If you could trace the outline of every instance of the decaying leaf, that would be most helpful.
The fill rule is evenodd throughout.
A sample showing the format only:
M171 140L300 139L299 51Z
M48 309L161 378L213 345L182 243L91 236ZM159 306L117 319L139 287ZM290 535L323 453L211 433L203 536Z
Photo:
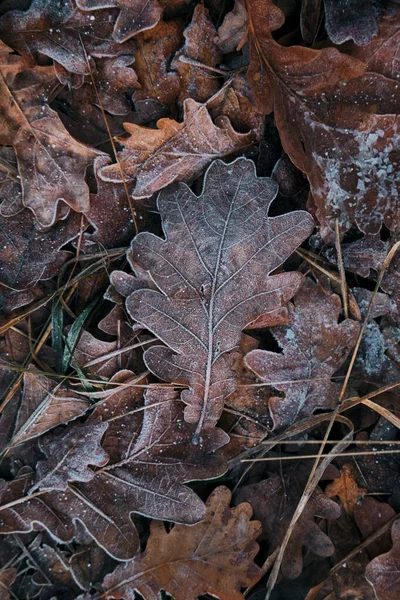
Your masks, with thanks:
M43 231L36 228L34 217L29 210L24 210L14 217L0 217L0 281L11 289L22 290L33 286L40 280L48 280L55 276L61 267L71 255L71 253L60 249L79 235L81 228L81 217L74 213L54 225L51 229Z
M135 264L148 271L159 291L144 289L133 292L127 299L127 309L134 319L157 335L169 347L159 346L147 350L143 356L148 368L161 379L190 385L190 390L182 392L182 399L187 405L184 416L189 423L197 423L197 430L214 426L222 412L224 397L235 389L232 367L240 340L241 330L262 314L277 312L292 297L302 280L298 273L269 274L280 266L312 229L312 219L306 213L296 212L273 218L268 217L269 207L278 189L272 180L255 178L253 162L239 159L230 165L215 161L207 171L203 194L197 198L185 184L161 193L158 200L166 241L147 233L140 233L132 243L131 256Z
M0 50L0 109L2 114L0 122L0 144L13 145L17 156L19 174L21 179L23 204L34 212L36 218L43 227L51 226L56 219L58 202L62 200L74 210L81 212L89 209L89 189L84 180L86 168L101 152L78 142L69 135L55 112L45 103L55 86L54 73L51 67L36 67L27 71L24 61L20 57L10 54L10 49L1 43Z
M108 8L119 8L120 10L114 28L113 37L116 42L121 43L127 40L141 31L154 27L158 22L161 16L162 8L157 0L76 0L77 6L84 11L96 11Z
M215 41L217 32L210 18L207 8L201 3L196 6L191 23L184 32L185 44L175 57L170 67L178 73L181 85L178 101L181 103L189 97L198 102L206 102L212 95L216 93L221 85L221 75L218 71L217 67L222 58L222 53Z
M283 12L269 0L248 1L251 60L248 76L259 103L267 113L273 111L284 149L297 167L308 175L313 199L310 206L321 226L323 238L334 239L334 219L338 218L341 230L349 229L354 221L364 233L377 233L383 223L390 229L395 229L399 218L398 191L399 187L398 168L398 127L399 97L397 76L382 76L381 71L367 72L365 62L340 52L335 48L314 49L297 46L283 47L273 39L272 33L284 24ZM396 49L390 46L389 61Z
M233 9L226 16L222 24L218 29L218 36L216 40L218 45L224 53L232 52L236 50L240 50L247 37L248 23L247 13L245 4L245 0L236 0Z
M161 588L178 600L197 600L198 596L208 594L221 600L243 600L241 589L255 583L260 577L260 569L252 561L258 550L258 545L254 542L260 532L260 525L258 521L251 521L252 511L250 504L243 503L232 509L228 507L232 495L226 487L217 487L207 500L207 512L202 522L191 527L176 524L171 531L167 532L163 523L152 520L150 535L145 552L131 561L117 567L115 571L106 577L103 583L106 598L134 600L136 591L145 595L146 600L159 600Z
M399 554L400 534L400 521L396 520L392 527L392 536L393 546L390 551L375 558L368 564L365 575L367 579L373 587L378 600L397 600L400 594L400 558Z
M285 398L271 398L270 409L276 425L280 427L289 426L300 418L310 415L318 408L334 408L340 388L338 384L331 382L332 375L343 363L356 341L359 330L359 324L348 319L338 324L338 320L341 309L341 302L338 296L326 293L318 284L314 284L310 279L306 280L294 299L294 307L289 307L291 323L270 329L282 349L282 353L260 350L252 350L245 358L246 365L264 381L285 393Z
M184 119L182 124L168 118L158 120L158 129L151 129L126 123L125 128L131 137L119 139L125 149L118 155L126 180L136 182L133 192L133 198L145 198L164 187L174 182L181 181L192 182L213 159L230 155L250 145L253 135L237 133L232 127L227 117L221 116L215 125L211 119L206 106L187 98L184 104ZM121 173L118 165L112 165L101 168L98 175L105 181L121 182Z
M267 545L269 555L281 544L303 490L302 483L307 480L308 470L301 466L297 465L285 471L283 478L279 475L275 475L263 481L240 488L235 497L236 502L248 501L253 508L255 517L260 520L262 528L262 536ZM327 498L318 487L307 504L295 527L282 563L282 572L285 578L293 579L299 576L303 567L302 549L304 545L318 556L331 556L334 552L334 547L330 539L317 525L315 518L337 519L341 513L338 504Z

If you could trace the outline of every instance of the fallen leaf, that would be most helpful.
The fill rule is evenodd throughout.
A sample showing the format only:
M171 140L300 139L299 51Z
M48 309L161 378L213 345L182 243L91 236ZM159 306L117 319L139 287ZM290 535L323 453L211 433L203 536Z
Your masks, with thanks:
M57 275L61 266L72 256L71 252L61 249L80 234L81 227L81 217L73 213L64 220L58 222L50 229L44 231L36 228L34 218L31 212L25 209L14 218L0 216L0 281L11 289L22 290L32 287L40 280L48 280Z
M42 490L66 490L69 482L79 481L84 482L91 481L95 476L94 470L89 469L89 465L102 467L108 462L109 456L102 448L100 444L101 439L108 426L106 422L96 425L91 425L76 423L65 433L57 435L53 433L41 438L39 444L41 451L46 455L47 459L37 463L37 482L34 488Z
M331 40L336 44L341 44L348 40L354 40L355 43L362 46L371 42L372 38L378 34L379 30L378 21L378 17L383 10L384 3L379 0L339 0L324 0L325 8L325 26Z
M23 389L16 392L4 409L1 421L1 448L16 446L37 437L57 426L70 421L84 414L90 405L89 401L79 396L62 385L53 381L31 367L25 372Z
M268 556L281 544L302 493L309 471L302 465L288 468L283 476L275 475L258 483L248 485L239 489L235 497L235 502L248 501L253 508L255 517L260 520L262 528L262 538L266 543ZM300 575L303 566L302 549L304 545L315 554L324 557L331 556L334 552L334 547L328 536L320 529L315 521L315 517L330 519L337 519L340 514L340 508L335 502L327 498L318 487L307 504L294 529L282 562L282 573L285 578L294 579Z
M178 50L182 43L183 26L181 22L172 20L168 21L161 21L151 30L140 33L136 38L137 50L135 54L135 69L142 87L134 93L134 102L147 100L153 98L168 107L171 112L175 113L175 103L181 86L178 75L170 70L170 64L173 56Z
M131 137L118 139L125 149L118 155L126 180L136 182L133 192L133 198L145 198L174 182L181 181L192 182L213 159L227 156L251 144L252 135L237 133L232 127L227 117L221 116L214 125L206 107L188 98L184 104L184 121L179 123L171 119L160 119L157 123L158 129L151 129L126 123L125 128ZM105 181L121 182L121 174L119 166L115 164L101 168L98 175Z
M106 598L134 600L137 592L145 596L147 600L158 600L162 588L178 600L196 600L200 595L209 594L220 600L243 600L241 589L257 582L261 574L260 569L252 562L259 549L255 541L260 532L259 521L251 521L252 511L250 504L243 503L232 509L228 508L232 493L226 488L221 486L214 490L207 501L207 512L202 522L190 527L176 524L168 533L163 523L152 520L150 536L145 551L133 560L117 567L115 571L107 576L103 583Z
M139 548L139 537L130 516L135 511L152 518L192 524L202 520L205 514L204 504L196 494L184 484L189 481L220 477L226 470L226 462L222 454L215 452L229 440L222 430L201 431L199 446L191 443L195 427L184 422L181 403L175 400L175 391L162 388L146 394L146 410L137 411L137 396L133 394L133 407L141 434L123 451L124 459L97 470L94 478L87 483L76 482L63 491L47 490L29 494L36 482L30 468L24 468L13 482L1 482L0 533L29 532L38 527L47 529L56 540L62 543L71 541L76 531L75 521L80 521L89 533L108 554L120 560L127 560L135 555ZM109 454L108 439L106 435L103 450ZM117 416L123 420L125 416L122 411ZM115 415L110 414L110 419L115 420Z
M248 22L245 0L236 0L233 8L225 17L224 21L218 29L218 34L216 42L224 54L240 50L247 38Z
M365 488L360 488L355 480L355 475L356 467L351 463L345 463L340 470L340 477L336 479L326 487L325 492L326 496L330 498L337 496L344 509L348 514L352 515L360 499L362 499L368 490Z
M107 8L120 8L117 20L116 20L112 37L117 43L122 43L140 32L154 27L158 22L162 12L162 8L157 0L76 0L77 6L84 11L96 11Z
M41 226L46 227L53 225L57 215L57 207L60 199L79 213L89 209L89 190L84 178L87 167L95 157L104 154L74 140L64 128L57 114L45 103L52 88L55 84L51 67L38 67L28 70L21 58L9 53L10 49L3 44L0 48L0 108L2 112L0 123L0 143L14 146L17 157L19 174L21 179L23 204L34 213Z
M248 3L251 59L248 77L260 106L267 113L273 111L284 149L297 167L308 175L312 194L309 206L320 224L322 237L327 240L335 240L335 218L339 220L340 229L345 232L354 222L364 233L378 233L383 222L389 229L394 229L399 218L398 189L398 105L397 78L384 77L379 72L366 72L367 65L363 61L340 52L335 48L314 49L297 46L283 47L273 39L272 33L284 24L283 12L269 0L256 0ZM392 56L391 46L387 58Z
M209 13L204 4L200 3L195 7L191 24L184 30L185 46L175 55L170 68L178 73L181 85L178 101L180 103L189 98L200 103L205 102L221 88L221 73L216 68L222 58L222 53L215 40L217 32L210 18Z
M286 394L284 399L276 397L270 399L270 409L276 427L283 428L291 425L299 419L310 415L318 408L335 408L340 386L331 381L332 375L342 365L356 341L359 331L359 324L348 319L338 324L338 320L341 310L341 301L337 295L326 293L318 284L314 284L311 279L306 280L294 299L294 306L288 308L292 318L289 324L272 328L271 332L282 349L282 353L262 350L252 350L245 358L246 365L265 382Z
M389 503L381 502L370 496L366 496L361 501L357 503L354 509L354 518L363 540L366 540L393 518L396 513ZM375 542L368 544L366 550L370 559L390 550L391 544L390 534L387 532L379 537Z
M312 219L305 212L295 212L275 218L268 217L269 207L277 192L275 183L267 178L256 178L253 163L242 158L229 165L216 160L207 171L203 193L199 198L184 184L161 193L158 200L166 241L147 233L141 233L134 240L131 247L132 260L149 273L159 291L143 289L133 292L127 299L127 309L134 320L151 331L168 346L153 347L145 352L144 359L149 369L163 380L189 384L190 390L182 392L182 399L188 405L184 415L188 422L198 424L198 430L214 426L222 412L224 398L235 389L232 367L243 329L262 314L278 312L295 292L302 281L299 273L283 273L267 277L279 267L312 229Z
M9 588L14 582L17 576L17 570L11 567L5 569L0 572L0 594L1 600L11 600L11 594Z
M368 564L365 573L366 579L370 582L374 589L377 600L397 600L400 595L400 558L399 554L400 532L400 522L396 521L392 527L392 536L393 546L390 551L375 558Z

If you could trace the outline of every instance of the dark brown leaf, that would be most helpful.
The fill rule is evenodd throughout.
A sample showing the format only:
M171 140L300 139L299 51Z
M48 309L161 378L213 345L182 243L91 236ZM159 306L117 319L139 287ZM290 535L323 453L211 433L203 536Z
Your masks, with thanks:
M309 470L297 465L287 470L283 478L279 475L275 475L263 481L240 488L235 498L235 502L248 501L253 508L255 517L260 520L264 539L270 554L281 544L303 490L302 484L306 482ZM293 579L299 576L302 570L303 561L301 549L305 546L319 556L331 556L334 552L334 547L328 536L320 529L315 521L316 517L320 518L335 519L340 516L340 508L335 502L329 499L317 488L305 508L295 527L282 563L282 572L285 578Z
M282 353L260 350L254 350L245 357L246 364L264 381L285 393L285 398L271 398L270 409L276 426L281 428L289 426L301 418L309 415L319 408L334 408L340 388L338 384L331 382L332 374L342 365L356 341L359 330L359 324L348 319L338 324L338 320L341 309L340 297L325 292L318 284L314 284L310 279L306 280L294 299L294 307L290 307L291 320L289 324L272 328L272 332L282 349Z
M400 521L397 520L392 527L392 536L393 546L390 551L375 558L367 566L365 575L367 579L373 586L377 600L397 600L400 595L400 552L399 548L400 540Z

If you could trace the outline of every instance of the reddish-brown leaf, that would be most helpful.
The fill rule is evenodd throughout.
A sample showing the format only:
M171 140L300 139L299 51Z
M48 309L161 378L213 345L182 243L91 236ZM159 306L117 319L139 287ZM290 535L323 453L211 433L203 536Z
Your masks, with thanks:
M348 319L338 324L338 320L341 309L341 302L338 296L325 292L318 284L314 284L311 279L307 279L294 299L294 307L290 307L291 321L288 325L283 325L270 329L282 349L282 353L260 350L254 350L245 357L246 364L264 381L285 393L285 399L277 398L270 399L270 407L276 426L283 427L289 426L299 419L309 415L319 408L334 408L341 387L331 381L332 374L342 365L356 341L359 330L359 324Z
M392 538L393 546L390 551L375 558L368 564L365 574L367 579L373 586L377 600L397 600L400 596L400 521L398 520L392 525Z
M221 600L243 600L241 589L257 582L261 574L260 569L252 562L259 549L255 541L260 533L260 525L258 521L251 521L252 509L249 504L243 503L233 509L229 508L231 493L226 487L217 487L207 500L207 511L203 521L191 527L176 525L171 531L167 532L163 523L152 520L150 535L145 552L133 560L117 567L115 571L106 577L103 583L106 598L134 600L136 591L145 595L146 600L159 600L162 588L178 600L197 600L198 596L208 594Z
M251 55L248 77L260 104L266 112L273 111L283 146L296 166L306 173L309 179L313 197L310 206L321 225L321 232L324 238L335 239L335 218L338 218L341 230L349 229L354 222L365 233L377 233L383 223L392 230L398 221L400 208L398 201L399 179L398 124L399 100L397 75L383 77L379 69L375 72L366 72L366 65L363 61L340 52L336 48L312 49L298 46L282 47L273 39L272 33L284 24L283 12L269 0L255 0L248 3ZM389 44L388 59L394 54Z
M84 482L92 481L96 473L88 466L104 466L108 461L109 457L100 445L101 439L107 427L107 423L101 423L96 425L76 423L66 432L48 434L40 439L39 446L43 453L47 456L47 460L38 462L36 467L38 481L34 487L41 490L66 490L69 482L79 481Z
M328 485L325 490L325 494L330 498L337 496L339 499L341 504L346 512L352 515L356 506L359 501L367 492L367 488L360 488L355 480L356 467L351 463L345 463L340 470L340 477Z
M10 54L10 49L1 43L0 52L0 144L13 145L17 156L19 173L22 186L22 200L24 205L30 208L43 228L50 226L56 221L58 204L61 199L76 211L81 212L89 209L89 190L84 178L86 169L96 156L104 154L78 142L70 136L57 115L46 103L53 90L56 86L52 67L36 67L28 70L21 57Z
M157 335L167 346L154 347L146 351L144 357L148 368L161 379L189 384L190 390L182 392L182 399L187 405L185 417L189 423L198 423L198 430L215 425L223 409L224 397L235 389L232 367L243 329L264 313L277 313L296 291L302 280L299 273L285 273L267 276L281 265L311 231L313 226L311 217L306 212L295 212L272 218L268 217L269 207L277 192L277 186L271 179L255 177L253 162L239 159L230 165L216 160L207 171L203 194L198 198L185 184L162 192L158 200L166 241L148 233L140 233L132 243L131 254L133 262L149 272L159 291L144 289L135 290L127 299L127 309L134 319Z
M191 23L184 32L185 44L175 57L170 67L178 73L181 85L178 101L182 103L185 99L190 98L198 102L206 102L212 95L216 93L221 85L221 75L216 68L222 58L222 53L215 40L217 32L210 18L207 8L201 3L196 6Z
M132 124L125 123L125 128L131 136L119 140L125 149L118 156L127 181L137 181L132 194L134 198L147 198L162 188L174 182L181 181L192 182L213 159L226 156L250 145L253 135L237 133L232 127L227 117L223 116L219 117L215 125L211 119L206 106L188 98L184 104L184 121L179 123L171 119L160 119L157 124L158 129L151 129ZM99 175L104 181L121 182L121 173L118 164L100 168Z

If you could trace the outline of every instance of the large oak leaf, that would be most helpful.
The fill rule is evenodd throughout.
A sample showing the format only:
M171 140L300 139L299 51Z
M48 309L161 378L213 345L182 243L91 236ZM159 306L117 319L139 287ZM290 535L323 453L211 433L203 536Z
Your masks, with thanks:
M308 175L313 198L310 205L321 225L321 232L324 238L334 238L336 217L343 232L354 223L365 233L376 233L383 223L392 230L398 222L400 207L398 202L399 182L399 103L398 82L396 76L382 75L379 68L374 72L367 72L367 65L363 60L341 53L335 48L314 49L297 46L283 47L273 39L272 32L280 28L284 21L283 12L269 0L256 0L248 3L251 56L248 76L259 103L267 113L273 111L284 148L296 166ZM393 53L393 45L389 44L385 61L387 65Z
M193 526L176 525L170 532L166 531L164 524L158 521L152 521L150 535L145 552L131 561L117 567L114 572L106 577L103 584L106 598L133 600L136 596L136 591L145 596L147 600L159 600L162 588L178 600L196 600L200 595L209 594L221 600L243 600L241 589L257 582L262 572L252 561L259 549L254 539L260 534L260 525L258 521L251 521L252 509L249 504L243 503L233 509L229 508L231 493L227 488L221 486L215 489L207 501L207 512L203 521Z
M119 153L119 160L127 181L137 180L133 192L133 198L147 198L162 188L174 182L181 181L192 182L213 159L224 157L250 145L252 141L252 135L239 133L233 129L228 118L224 116L219 117L214 125L205 105L200 104L191 99L187 99L184 104L184 119L182 123L168 118L160 119L157 123L158 129L152 129L129 123L123 124L131 136L118 139L125 149ZM120 167L115 164L99 169L99 176L105 181L122 181Z
M269 178L256 178L252 161L240 159L229 165L216 160L207 171L203 193L199 198L184 184L161 193L157 203L163 220L165 240L148 233L140 233L132 243L131 256L134 262L149 272L159 291L146 289L136 290L127 298L127 309L133 318L156 334L167 346L153 347L145 352L145 361L149 369L161 379L189 384L190 390L182 392L182 399L188 405L184 415L188 422L198 423L197 434L201 428L215 425L223 409L224 397L235 389L232 367L243 329L261 315L277 312L295 293L302 280L300 273L283 273L270 276L312 231L312 218L305 212L295 212L272 218L268 217L269 207L277 192L277 184Z
M86 433L91 424L101 434L102 423L110 422L103 444L103 449L111 458L110 463L95 472L90 481L70 483L60 492L60 476L53 480L54 488L32 493L40 484L40 473L36 479L27 467L14 481L1 483L0 533L29 532L38 528L46 528L58 542L70 542L76 533L76 522L80 521L95 540L112 556L121 560L128 560L136 554L139 548L139 538L130 515L135 512L157 519L192 524L201 520L205 514L205 506L193 490L184 485L188 481L218 477L226 471L226 462L222 454L214 452L228 441L228 436L220 429L201 432L201 443L197 446L192 445L195 427L184 422L181 402L175 400L175 391L164 388L147 392L145 408L139 401L136 393L129 395L122 386L123 397L118 390L98 405L85 427ZM96 452L100 462L105 456ZM123 436L118 433L129 427Z

